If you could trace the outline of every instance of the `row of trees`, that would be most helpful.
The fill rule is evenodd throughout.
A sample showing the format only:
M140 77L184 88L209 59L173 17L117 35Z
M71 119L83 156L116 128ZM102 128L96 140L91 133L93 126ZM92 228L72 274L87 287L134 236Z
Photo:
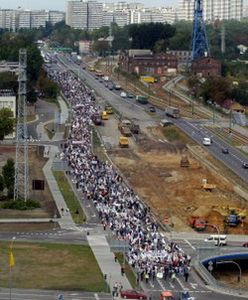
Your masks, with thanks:
M190 89L194 92L194 96L198 97L202 97L205 102L211 101L221 105L227 100L234 100L243 105L248 105L248 81L241 81L238 85L233 83L233 82L230 78L220 77L215 77L209 78L205 81L202 84L197 77L191 77L188 82Z
M192 22L180 21L172 25L159 23L133 24L122 27L118 27L116 24L112 24L112 31L114 38L111 50L117 51L132 48L144 49L145 48L152 49L157 52L164 51L168 48L172 50L191 50ZM234 59L240 56L237 46L241 44L248 46L248 20L244 19L242 22L233 20L220 22L216 22L213 24L207 24L206 29L209 41L212 56L218 58ZM49 37L53 43L68 47L72 46L77 47L76 42L82 39L86 39L96 41L100 38L107 38L109 35L109 27L107 26L92 31L73 29L61 22L55 25ZM226 52L223 56L221 52L221 33L223 24L224 24L226 33ZM244 59L248 57L248 53L243 55ZM103 43L101 47L107 47ZM98 49L100 46L98 43Z
M39 75L43 62L40 52L35 43L35 36L33 32L19 32L18 34L10 32L3 32L0 35L0 60L13 61L19 61L19 48L27 48L27 75L28 79L27 84L27 99L31 104L37 100L35 91L37 82ZM5 73L1 75L0 87L13 88L16 93L17 90L17 78L13 75Z

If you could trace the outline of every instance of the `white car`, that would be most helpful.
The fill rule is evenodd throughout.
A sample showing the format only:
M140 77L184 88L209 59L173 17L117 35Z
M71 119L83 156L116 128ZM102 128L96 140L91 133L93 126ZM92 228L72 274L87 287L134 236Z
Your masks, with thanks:
M204 136L202 143L202 144L206 146L210 146L212 143L212 142L211 138L205 137Z
M123 98L126 98L127 97L127 93L125 92L121 92L120 96Z

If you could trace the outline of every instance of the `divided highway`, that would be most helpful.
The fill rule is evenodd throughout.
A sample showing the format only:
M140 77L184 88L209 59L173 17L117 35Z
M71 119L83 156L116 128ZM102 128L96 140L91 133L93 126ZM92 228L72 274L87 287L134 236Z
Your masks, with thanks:
M245 182L248 182L248 169L243 168L243 162L248 162L248 158L238 150L225 142L211 132L198 121L196 122L183 119L176 119L170 118L170 120L196 142L202 145L202 141L204 137L211 137L213 142L212 145L207 147L207 150L217 159L230 169ZM86 81L86 83L118 110L123 113L126 117L134 118L138 121L142 122L141 127L145 123L155 124L154 122L148 114L144 112L144 106L133 102L135 100L127 100L122 98L117 94L107 88L96 80L93 75L86 71L76 64L69 60L64 56L59 56L59 59L66 69L70 69L82 79ZM229 154L222 154L222 148L229 148ZM157 111L161 118L165 117L163 111L157 109Z

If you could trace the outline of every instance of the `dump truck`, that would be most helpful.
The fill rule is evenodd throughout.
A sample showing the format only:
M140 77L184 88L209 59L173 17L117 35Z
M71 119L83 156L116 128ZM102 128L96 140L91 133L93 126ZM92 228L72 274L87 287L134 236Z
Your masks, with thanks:
M180 118L180 110L179 108L175 108L175 107L170 106L165 109L165 114L170 117L175 118Z
M129 142L127 137L123 136L122 135L119 139L119 146L122 148L128 148L129 146Z
M109 120L109 116L107 112L108 111L102 111L101 115L101 119L104 120Z
M105 106L105 111L109 114L113 114L113 110L112 106L108 105Z
M140 132L140 128L138 124L134 124L136 123L130 121L130 120L125 119L121 121L118 125L119 130L121 131L121 127L127 127L129 129L132 134L138 134Z
M139 102L141 104L147 104L148 102L148 98L145 96L141 95L137 95L136 98L137 102Z
M124 120L120 122L119 121L118 128L123 136L128 137L132 136L132 133L130 129L131 123L129 120Z
M193 216L189 218L188 222L191 227L197 231L204 231L206 228L206 220L204 218L198 217L193 217Z

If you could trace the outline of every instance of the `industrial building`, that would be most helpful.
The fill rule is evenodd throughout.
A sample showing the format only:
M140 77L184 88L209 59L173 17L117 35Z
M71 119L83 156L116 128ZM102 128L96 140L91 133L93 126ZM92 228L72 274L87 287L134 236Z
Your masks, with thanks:
M141 50L138 49L134 50L130 50L127 52L121 54L119 58L119 67L124 71L130 73L135 73L139 75L151 75L160 77L161 76L167 76L176 73L178 64L176 56L167 53L163 53L155 54L148 50Z

